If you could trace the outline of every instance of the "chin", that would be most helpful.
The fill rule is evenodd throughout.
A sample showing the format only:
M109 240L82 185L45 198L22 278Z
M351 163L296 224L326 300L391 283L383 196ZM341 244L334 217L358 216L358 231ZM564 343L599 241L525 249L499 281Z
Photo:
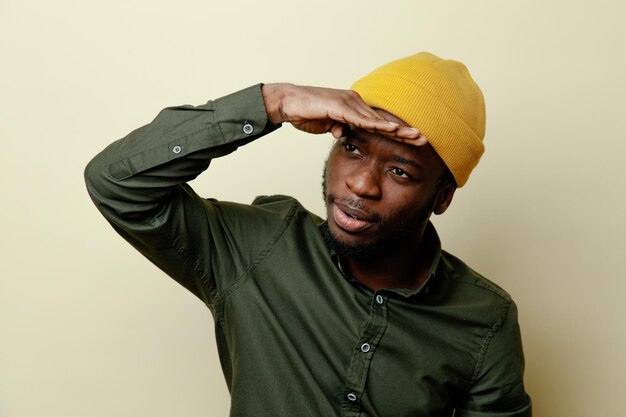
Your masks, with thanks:
M354 257L367 255L375 252L380 249L382 245L379 243L365 241L354 236L354 239L345 239L341 236L348 233L341 231L338 233L331 230L331 227L327 221L321 227L322 234L326 242L330 249L334 250L336 254L345 257Z

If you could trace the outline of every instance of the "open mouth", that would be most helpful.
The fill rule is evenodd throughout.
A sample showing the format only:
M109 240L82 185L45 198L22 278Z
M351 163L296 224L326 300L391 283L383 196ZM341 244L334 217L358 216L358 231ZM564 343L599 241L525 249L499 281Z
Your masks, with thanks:
M370 221L359 217L359 213L355 211L350 209L349 207L341 208L335 203L333 206L333 216L336 223L340 228L346 231L351 233L355 233L361 231L370 227L373 223Z

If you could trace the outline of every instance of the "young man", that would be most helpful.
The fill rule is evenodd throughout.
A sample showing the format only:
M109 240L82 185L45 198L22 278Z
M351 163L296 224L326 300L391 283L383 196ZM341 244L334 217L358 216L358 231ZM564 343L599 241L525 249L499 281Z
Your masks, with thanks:
M457 186L463 186L483 152L484 106L481 92L461 63L422 52L384 65L355 83L352 91L275 84L254 86L198 107L187 106L164 109L154 121L109 146L88 164L85 177L92 200L118 233L164 271L201 299L213 313L221 364L231 396L231 416L370 416L531 416L531 406L523 385L523 357L515 305L507 293L443 250L429 217L446 211ZM331 132L337 139L324 170L324 197L327 209L327 221L305 210L295 199L286 196L260 197L249 205L200 198L186 183L206 169L213 158L221 157L277 128L285 121L308 133Z

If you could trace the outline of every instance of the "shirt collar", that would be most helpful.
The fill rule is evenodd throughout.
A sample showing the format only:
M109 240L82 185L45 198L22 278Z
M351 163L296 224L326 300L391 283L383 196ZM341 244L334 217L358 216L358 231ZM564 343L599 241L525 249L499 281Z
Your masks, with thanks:
M382 292L387 292L396 294L404 298L411 298L421 293L428 294L428 287L435 279L441 258L441 241L432 223L429 221L425 229L424 236L424 240L428 242L430 247L434 248L433 252L434 252L429 271L426 278L418 289L394 288L379 290ZM357 280L345 272L342 266L340 256L332 249L330 249L330 255L333 262L345 278L351 282L364 288L366 288Z

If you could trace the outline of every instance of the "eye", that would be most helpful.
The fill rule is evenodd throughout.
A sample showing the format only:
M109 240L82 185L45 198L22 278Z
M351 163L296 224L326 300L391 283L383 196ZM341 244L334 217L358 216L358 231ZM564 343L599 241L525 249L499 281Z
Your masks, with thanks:
M351 143L347 142L343 142L342 145L345 150L347 153L360 155L360 151L359 150L356 146Z
M403 179L411 179L411 177L403 170L399 168L392 168L391 171L393 174Z

